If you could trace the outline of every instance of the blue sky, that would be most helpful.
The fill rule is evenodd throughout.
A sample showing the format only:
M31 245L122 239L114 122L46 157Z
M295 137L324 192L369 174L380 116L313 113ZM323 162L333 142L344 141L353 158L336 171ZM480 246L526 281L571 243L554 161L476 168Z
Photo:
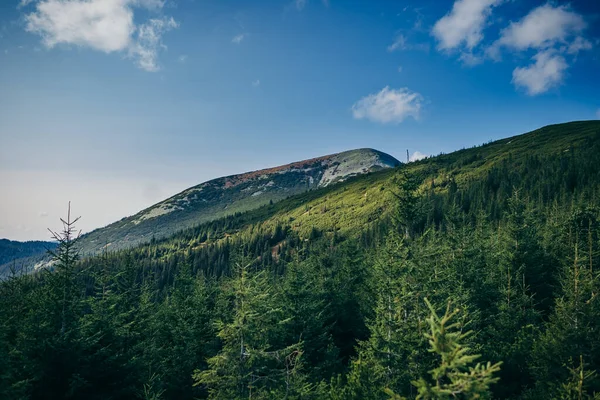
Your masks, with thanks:
M0 236L19 240L47 238L46 227L55 227L70 199L85 232L134 213L178 191L214 177L266 167L354 148L373 147L403 159L407 148L414 157L450 151L529 131L547 124L600 118L600 2L585 0L558 2L523 0L394 1L356 0L245 0L7 0L0 3L0 181L3 188L0 203Z

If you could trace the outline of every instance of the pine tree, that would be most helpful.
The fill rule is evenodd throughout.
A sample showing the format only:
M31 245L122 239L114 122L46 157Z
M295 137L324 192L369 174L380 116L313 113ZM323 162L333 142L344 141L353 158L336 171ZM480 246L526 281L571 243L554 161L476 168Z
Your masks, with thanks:
M501 363L492 364L488 362L485 366L480 363L473 365L480 356L472 354L470 348L465 344L472 332L470 331L463 332L464 326L461 322L452 322L461 311L453 308L449 301L444 315L440 317L429 301L425 299L426 304L430 310L431 314L427 321L429 325L429 332L425 334L430 346L430 352L438 355L441 359L439 365L430 371L431 379L421 378L414 383L418 390L417 399L447 399L462 398L467 399L490 398L489 387L499 379L493 375L500 370ZM391 390L385 389L392 399L403 399Z
M195 369L205 366L205 359L214 353L215 341L214 325L212 319L212 299L215 293L212 283L203 276L193 277L189 263L185 262L180 266L173 283L162 300L155 306L145 323L141 342L139 346L146 369L146 397L149 393L160 394L165 398L190 399L202 394L201 388L193 387L192 375Z
M407 172L406 170L403 170L400 177L399 189L398 193L392 192L397 201L397 206L394 217L395 222L404 234L405 239L410 239L413 234L415 224L419 214L418 203L419 199L416 193L419 185L415 177Z
M291 399L310 390L301 371L302 343L300 342L281 348L277 346L288 321L282 313L279 294L274 291L266 271L251 272L252 263L237 263L235 269L233 278L227 282L225 289L227 295L231 297L233 312L231 321L218 321L218 336L222 342L222 348L217 355L208 359L208 368L204 370L197 370L194 374L195 385L205 385L209 392L209 399L241 399L280 398Z
M381 387L388 387L398 391L407 392L412 389L410 382L419 374L418 370L422 368L419 355L423 341L419 331L419 315L417 290L419 286L415 281L415 265L410 258L405 238L392 229L386 240L385 245L380 248L375 262L373 279L374 283L374 291L377 297L373 317L368 326L370 333L369 339L360 343L358 359L352 363L351 377L368 375L369 385L363 380L353 379L358 386L352 387L352 381L348 384L354 398L386 398Z
M557 398L563 400L596 400L600 399L600 392L591 394L588 393L588 382L596 378L596 371L592 371L586 370L582 355L579 356L579 365L573 368L568 367L570 375L568 381L561 386L558 392Z
M554 311L550 316L545 328L534 348L532 366L537 382L537 390L548 392L557 390L556 383L567 381L569 371L564 366L581 357L590 363L592 369L596 369L600 364L600 301L598 295L600 281L597 271L590 268L589 257L585 250L589 248L587 227L590 223L581 220L582 214L576 210L572 213L568 226L563 228L572 238L572 254L563 261L563 272L560 280L561 292L555 303ZM600 379L595 377L588 380L588 392L600 392ZM588 215L583 218L592 217Z
M56 273L51 276L57 281L57 288L59 291L57 300L60 304L60 331L59 335L63 337L68 334L73 327L75 316L75 309L78 300L76 290L76 276L78 272L76 264L79 259L79 253L76 246L80 233L76 231L75 226L80 217L71 220L71 209L69 201L68 211L66 220L60 218L64 228L62 232L57 232L50 230L53 239L58 242L58 246L56 250L50 250L49 253L52 257L52 266Z
M499 397L512 397L518 395L532 380L528 366L527 351L533 344L537 332L536 328L541 320L538 298L542 296L549 296L547 287L542 282L547 273L543 255L538 245L538 236L533 227L529 209L519 190L514 190L507 202L506 223L491 231L486 245L490 250L486 258L485 269L493 284L485 293L492 301L484 310L481 336L485 345L484 356L494 361L503 361L503 367L499 375L503 384L494 388L495 395Z
M296 261L288 264L286 269L281 288L283 313L291 319L286 325L286 344L292 344L302 341L303 355L304 362L312 367L308 373L312 381L317 382L330 379L334 373L340 371L340 363L338 359L338 350L335 346L332 339L333 317L330 304L326 303L326 296L324 284L324 279L317 263L313 259L302 262Z

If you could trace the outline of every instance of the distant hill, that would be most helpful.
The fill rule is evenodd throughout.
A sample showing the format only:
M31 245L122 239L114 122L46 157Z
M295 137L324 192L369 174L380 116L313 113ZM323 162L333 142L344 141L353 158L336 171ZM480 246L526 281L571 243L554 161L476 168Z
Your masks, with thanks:
M83 255L96 254L105 248L110 251L128 248L155 239L163 238L182 230L204 222L215 220L225 216L247 211L314 189L326 187L345 180L351 177L397 166L401 163L390 155L371 149L359 149L297 162L277 167L219 178L195 186L122 220L84 235L80 241L81 251Z
M39 241L29 241L25 242L13 241L6 239L0 239L0 276L9 271L11 262L24 258L39 259L43 258L46 254L47 250L56 248L56 244L51 242Z

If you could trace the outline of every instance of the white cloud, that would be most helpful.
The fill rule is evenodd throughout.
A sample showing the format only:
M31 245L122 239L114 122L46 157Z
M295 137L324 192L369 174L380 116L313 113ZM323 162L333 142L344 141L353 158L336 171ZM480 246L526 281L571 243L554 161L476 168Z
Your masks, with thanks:
M402 72L403 68L404 67L400 66L399 65L398 70L399 73Z
M421 160L426 158L430 156L417 151L414 152L414 153L410 155L409 162L412 162Z
M483 58L470 52L464 52L460 55L459 59L463 64L469 66L473 66L481 64L483 62Z
M87 46L100 51L111 52L125 49L130 43L131 36L135 29L132 9L120 0L65 1L67 0L45 0L36 4L36 10L26 16L26 30L40 35L44 44L50 48L60 43L72 44L82 46Z
M571 10L569 6L554 6L549 3L533 9L519 21L512 22L500 32L500 37L486 51L487 55L499 61L501 48L519 52L535 50L536 54L531 58L534 62L527 66L516 68L513 72L513 84L524 89L531 96L543 93L561 84L569 64L567 55L575 56L581 51L592 49L592 43L581 35L588 26L583 16Z
M512 82L518 87L522 87L526 90L527 94L532 96L543 93L554 87L559 85L563 79L565 70L569 67L563 57L550 49L537 53L533 58L535 62L526 67L519 67L514 70Z
M158 10L164 6L164 0L33 0L28 3L35 2L35 9L25 16L26 26L27 31L41 36L43 44L48 48L52 48L59 44L64 44L90 48L107 53L118 52L127 52L129 56L135 59L138 66L148 71L157 71L159 68L157 64L158 53L161 48L165 48L161 40L163 33L178 26L173 18L166 17L157 19L151 19L142 24L136 25L134 21L134 9L139 8L145 8L151 10ZM24 0L21 4L28 2Z
M231 42L235 44L239 44L245 39L246 35L247 34L243 33L237 35L232 38Z
M480 43L484 37L483 30L494 6L500 4L502 0L456 0L451 11L435 23L431 33L438 41L438 49L443 50L450 50L457 49L463 46L470 50Z
M366 96L361 99L352 106L353 117L356 119L367 119L375 122L384 123L399 123L409 117L418 119L422 108L423 98L419 93L414 92L407 88L403 88L395 90L385 86L380 92Z
M130 4L136 5L147 8L148 9L158 9L162 8L165 4L167 0L129 0Z
M537 49L543 49L551 47L558 43L567 44L570 37L580 34L586 27L587 25L582 16L572 11L566 6L559 6L555 7L550 4L545 4L534 9L521 20L517 22L511 22L507 28L503 29L499 38L492 48L497 47L506 47L518 50ZM583 44L582 38L578 38L579 45Z
M257 87L260 86L260 82L261 83L259 79L257 79L253 81L252 84L253 87Z
M181 55L178 57L178 61L181 63L185 63L187 61L188 57L188 55Z

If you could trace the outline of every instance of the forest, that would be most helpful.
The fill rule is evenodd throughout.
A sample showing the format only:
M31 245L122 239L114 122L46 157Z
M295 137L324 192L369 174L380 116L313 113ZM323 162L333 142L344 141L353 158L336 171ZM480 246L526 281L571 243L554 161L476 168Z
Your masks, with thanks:
M556 127L514 139L509 150L496 150L511 142L507 140L407 164L268 205L257 210L231 215L134 248L88 257L78 251L77 219L68 214L56 236L60 246L52 250L53 267L30 274L21 274L17 268L0 285L0 399L410 399L600 399L600 122ZM319 222L305 223L309 216Z

